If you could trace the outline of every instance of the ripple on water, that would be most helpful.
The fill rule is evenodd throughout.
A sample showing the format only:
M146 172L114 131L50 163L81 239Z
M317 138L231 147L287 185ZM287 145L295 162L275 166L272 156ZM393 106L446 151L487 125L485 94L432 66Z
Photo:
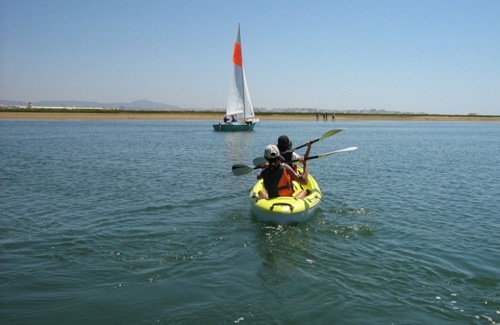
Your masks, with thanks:
M272 226L260 223L252 216L246 196L255 179L255 174L235 178L229 170L234 163L250 163L271 140L286 133L299 144L334 127L329 123L284 123L266 122L258 132L238 135L214 133L206 122L64 122L0 121L2 148L0 183L0 260L4 298L0 316L12 323L28 323L34 319L42 323L65 323L70 319L78 323L189 323L194 319L203 323L298 323L317 322L361 323L484 324L498 323L499 279L498 179L498 125L475 123L334 123L347 130L313 146L314 154L354 145L361 148L355 152L315 161L312 170L325 195L319 210L308 223L291 226ZM107 311L95 314L96 306Z

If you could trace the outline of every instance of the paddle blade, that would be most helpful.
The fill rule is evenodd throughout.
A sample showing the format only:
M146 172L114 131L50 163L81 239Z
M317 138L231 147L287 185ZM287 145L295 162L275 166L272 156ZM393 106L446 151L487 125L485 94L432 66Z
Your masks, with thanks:
M232 166L232 171L235 176L239 176L249 174L253 172L254 170L254 168L248 166L243 164L236 164Z
M334 154L345 152L354 151L358 149L357 147L350 147L346 148L323 154L318 155L317 158L319 159L327 157Z
M320 140L322 140L331 136L344 130L342 129L335 129L331 130L323 134L320 138Z
M342 131L344 130L342 129L333 129L331 130L326 132L319 138L311 141L311 143L314 143L325 139L333 135ZM302 145L297 147L292 150L296 150L304 147L308 144L304 144Z
M358 149L358 147L350 147L342 149L335 151L338 152L345 152L354 151Z
M263 157L258 157L253 160L254 167L255 166L257 166L267 163L267 160Z

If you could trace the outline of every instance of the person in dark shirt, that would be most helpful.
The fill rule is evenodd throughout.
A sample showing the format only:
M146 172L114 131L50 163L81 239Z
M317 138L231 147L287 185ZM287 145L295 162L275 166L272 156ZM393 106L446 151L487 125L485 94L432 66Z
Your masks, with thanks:
M303 185L307 185L308 179L308 166L306 158L303 162L303 174L301 175L287 164L282 163L283 158L280 153L279 148L275 145L269 145L265 147L264 156L268 163L267 167L257 176L257 179L263 179L265 189L258 192L260 198L267 199L282 196L293 196L294 190L292 181L296 181ZM303 190L294 197L298 199L304 198L307 194L307 190ZM311 143L307 143L308 149L310 149Z

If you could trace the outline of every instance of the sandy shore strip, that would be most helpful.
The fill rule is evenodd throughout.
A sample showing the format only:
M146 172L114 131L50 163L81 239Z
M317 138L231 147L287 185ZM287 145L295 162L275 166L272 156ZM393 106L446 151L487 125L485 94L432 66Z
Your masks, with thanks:
M125 111L101 112L38 112L0 111L0 119L31 120L139 120L212 120L214 123L221 122L224 114L216 112L129 112ZM423 115L401 114L388 115L376 114L336 114L335 121L450 121L473 122L500 122L500 116L460 115ZM263 121L316 121L316 113L266 113L256 116ZM328 121L332 122L332 116L329 114ZM324 122L321 115L319 121Z

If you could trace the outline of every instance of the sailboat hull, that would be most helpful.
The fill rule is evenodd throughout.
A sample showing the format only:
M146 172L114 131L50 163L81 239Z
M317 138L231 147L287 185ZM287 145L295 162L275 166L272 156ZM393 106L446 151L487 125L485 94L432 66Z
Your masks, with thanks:
M248 122L244 124L227 124L225 123L213 124L213 127L215 131L231 132L252 131L253 131L254 128L258 121L259 120L255 121Z

